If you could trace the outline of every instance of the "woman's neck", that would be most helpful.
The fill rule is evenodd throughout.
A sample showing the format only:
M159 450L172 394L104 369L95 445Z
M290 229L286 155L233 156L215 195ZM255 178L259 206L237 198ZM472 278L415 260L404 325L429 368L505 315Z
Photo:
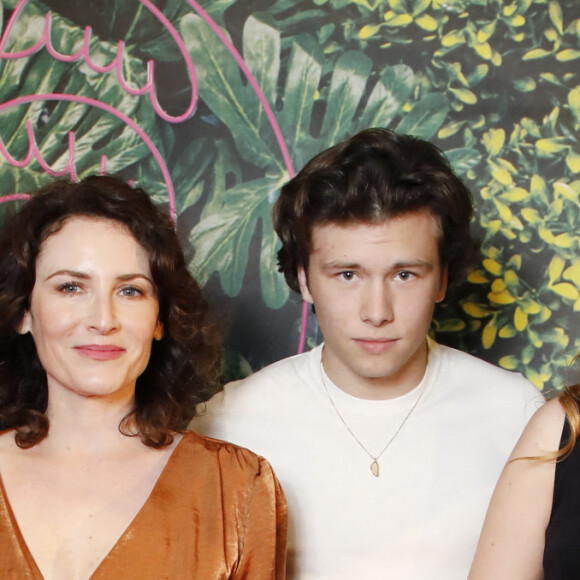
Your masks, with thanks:
M123 420L131 411L133 407L133 400L112 400L108 398L93 397L89 398L78 397L53 397L49 397L49 402L46 414L49 421L49 431L47 437L41 444L44 448L67 453L100 454L106 450L132 447L140 442L139 437L129 437L120 432L119 428Z

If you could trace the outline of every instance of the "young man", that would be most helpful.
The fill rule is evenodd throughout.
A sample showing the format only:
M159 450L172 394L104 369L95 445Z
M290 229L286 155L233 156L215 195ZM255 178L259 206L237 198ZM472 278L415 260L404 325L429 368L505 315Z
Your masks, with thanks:
M490 497L504 464L527 421L544 399L528 381L466 354L441 346L427 337L435 304L443 299L448 285L458 283L476 252L470 235L471 195L436 147L422 140L381 129L369 129L316 156L282 191L273 212L275 228L282 242L278 261L289 285L314 306L325 342L308 353L277 362L252 376L229 385L203 408L192 424L198 431L248 447L270 459L286 493L290 514L289 577L307 580L391 579L396 580L466 580Z

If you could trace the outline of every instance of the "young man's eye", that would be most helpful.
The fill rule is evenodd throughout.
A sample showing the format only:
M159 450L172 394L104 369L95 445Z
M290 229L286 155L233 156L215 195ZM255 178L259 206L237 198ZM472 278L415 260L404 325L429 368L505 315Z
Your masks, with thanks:
M398 273L396 277L404 281L410 280L415 277L415 273L408 271L402 271Z
M340 272L339 276L341 279L349 281L354 279L355 275L356 274L352 271L343 271L345 272Z

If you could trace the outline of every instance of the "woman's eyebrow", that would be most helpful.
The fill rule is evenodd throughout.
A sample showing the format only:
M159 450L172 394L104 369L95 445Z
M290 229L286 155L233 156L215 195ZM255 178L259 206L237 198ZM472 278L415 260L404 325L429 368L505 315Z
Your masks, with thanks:
M62 275L70 276L75 278L84 279L90 279L90 275L87 273L78 271L63 269L65 270L59 270L51 274L44 279L48 280L54 277Z
M84 280L90 279L91 277L89 273L78 271L65 269L63 270L59 270L51 274L44 279L48 280L54 277L62 275ZM128 273L117 276L116 279L122 281L128 281L133 280L139 278L143 279L152 284L153 284L152 279L148 276L144 274L140 273Z
M117 279L121 281L128 281L133 280L137 278L140 278L145 280L152 284L154 284L153 283L152 279L148 276L144 274L140 273L127 273L129 274L125 274L117 276Z

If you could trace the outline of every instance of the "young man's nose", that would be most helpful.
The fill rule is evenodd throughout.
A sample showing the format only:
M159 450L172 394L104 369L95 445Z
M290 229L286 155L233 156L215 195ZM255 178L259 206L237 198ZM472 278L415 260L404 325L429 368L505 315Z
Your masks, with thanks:
M385 283L381 282L376 282L368 286L362 297L361 306L361 316L362 320L376 326L380 326L393 320L393 312L391 291Z

